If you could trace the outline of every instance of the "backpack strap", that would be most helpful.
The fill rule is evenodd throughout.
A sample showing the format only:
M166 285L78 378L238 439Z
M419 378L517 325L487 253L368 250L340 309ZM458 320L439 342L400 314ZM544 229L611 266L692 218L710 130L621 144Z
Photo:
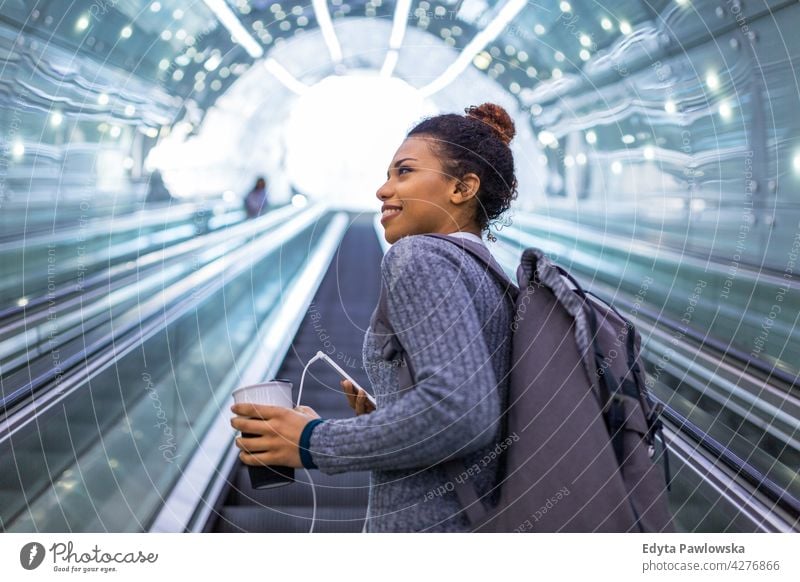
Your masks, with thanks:
M494 258L489 250L483 245L462 237L453 237L449 235L436 233L422 235L447 241L458 246L473 256L486 266L488 269L501 284L503 290L515 303L520 292L518 288L511 280L499 264Z
M449 480L454 486L454 490L470 524L474 527L478 525L484 520L488 513L478 496L474 485L461 478L464 464L462 459L457 458L444 462L443 467ZM504 293L512 299L512 305L515 305L520 292L518 287L514 284L494 258L489 250L483 245L464 238L435 233L425 235L448 241L458 246L470 254L486 267L500 283ZM506 416L504 413L502 433L506 432L504 427Z
M414 374L411 362L393 330L388 317L388 299L386 291L382 285L378 303L373 320L378 328L378 333L383 335L385 339L382 355L386 361L398 356L402 361L402 365L398 367L398 382L401 391L410 388L414 385ZM481 522L487 513L477 494L474 485L460 478L464 467L463 459L456 458L443 462L442 467L449 480L453 483L456 494L465 514L473 526ZM520 291L503 270L485 246L467 239L434 233L424 235L448 241L458 246L481 262L501 284L504 294L510 297L514 305Z

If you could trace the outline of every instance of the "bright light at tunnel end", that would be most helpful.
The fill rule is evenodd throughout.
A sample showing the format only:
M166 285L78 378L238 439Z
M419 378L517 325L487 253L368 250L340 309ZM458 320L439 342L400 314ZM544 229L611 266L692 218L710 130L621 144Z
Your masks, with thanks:
M386 78L372 72L345 76L330 76L312 86L298 98L289 115L286 130L286 169L292 184L311 199L324 199L335 207L377 211L378 203L375 193L385 180L386 171L396 150L413 124L426 116L438 113L437 108L414 87L395 77Z

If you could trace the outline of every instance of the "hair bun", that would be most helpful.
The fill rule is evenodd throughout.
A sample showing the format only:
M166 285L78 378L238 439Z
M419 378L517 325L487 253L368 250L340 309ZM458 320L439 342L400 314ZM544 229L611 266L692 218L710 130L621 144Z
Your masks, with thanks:
M499 137L507 146L516 134L514 122L504 108L498 105L491 103L485 103L478 106L472 106L465 108L466 116L474 118L490 126L497 133Z

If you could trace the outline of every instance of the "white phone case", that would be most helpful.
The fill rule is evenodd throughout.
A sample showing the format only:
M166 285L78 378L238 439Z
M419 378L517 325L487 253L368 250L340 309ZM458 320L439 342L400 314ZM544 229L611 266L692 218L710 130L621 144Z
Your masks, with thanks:
M325 361L341 374L345 378L351 382L356 388L364 391L366 397L372 405L377 407L377 404L373 396L371 395L365 390L346 372L330 357L322 351L318 351L316 356Z

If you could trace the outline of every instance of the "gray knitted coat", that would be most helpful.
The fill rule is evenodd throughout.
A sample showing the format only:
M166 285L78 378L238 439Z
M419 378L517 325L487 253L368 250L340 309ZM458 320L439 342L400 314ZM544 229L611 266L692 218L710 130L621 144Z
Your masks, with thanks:
M454 453L463 457L465 469L487 508L496 503L497 491L489 492L496 484L499 466L500 412L505 409L511 353L510 349L513 306L486 268L455 245L435 238L414 235L401 238L385 254L381 266L382 283L388 291L388 316L412 364L417 385L403 393L399 391L397 366L381 359L381 347L369 327L365 335L362 357L378 406L372 413L345 419L329 419L315 427L310 438L309 452L320 471L329 474L361 470L372 470L366 525L366 532L464 531L467 525L451 483L439 462Z

